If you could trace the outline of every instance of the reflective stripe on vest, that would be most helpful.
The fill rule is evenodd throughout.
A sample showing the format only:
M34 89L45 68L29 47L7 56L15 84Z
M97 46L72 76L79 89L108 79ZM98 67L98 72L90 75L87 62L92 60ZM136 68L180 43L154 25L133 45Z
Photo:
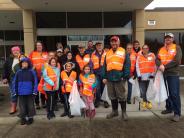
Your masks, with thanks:
M76 56L76 61L79 65L81 71L82 71L84 66L88 64L90 61L90 55L88 54L86 54L83 58L79 55Z
M150 53L149 52L148 57L143 56L143 54L139 54L138 56L138 60L139 68L141 74L148 73L154 73L155 71L155 55L153 53Z
M176 54L176 44L173 44L169 46L168 51L165 46L160 49L158 54L158 58L160 59L162 64L165 65L172 61L174 58Z
M106 57L107 71L116 70L121 71L123 68L124 63L125 59L125 50L123 48L119 47L118 48L115 53L114 53L112 49L108 52L107 51Z
M91 60L93 64L93 69L98 69L102 66L103 66L106 53L104 51L102 54L100 60L99 58L95 53L96 51L92 53Z
M132 76L135 70L135 66L136 64L137 53L132 52L130 55L131 67L130 71L131 73Z
M79 77L82 82L83 86L83 88L82 93L87 96L92 96L93 95L93 91L92 86L94 82L95 84L95 75L93 74L89 75L88 78L85 78L84 75L81 74Z
M76 79L77 75L75 71L72 71L69 77L66 72L67 71L62 71L61 74L61 78L64 83L64 85L62 87L62 93L67 93L65 92L70 93L72 89L73 83Z

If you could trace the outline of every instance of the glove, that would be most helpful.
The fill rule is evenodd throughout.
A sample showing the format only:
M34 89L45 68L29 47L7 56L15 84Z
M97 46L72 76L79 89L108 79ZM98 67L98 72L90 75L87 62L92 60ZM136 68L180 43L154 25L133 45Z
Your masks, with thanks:
M142 77L138 77L138 81L141 81L142 79Z
M154 79L154 76L150 75L152 76L149 76L150 79Z
M133 80L137 79L136 78L136 76L133 76Z
M33 95L36 96L38 94L35 92L33 92Z

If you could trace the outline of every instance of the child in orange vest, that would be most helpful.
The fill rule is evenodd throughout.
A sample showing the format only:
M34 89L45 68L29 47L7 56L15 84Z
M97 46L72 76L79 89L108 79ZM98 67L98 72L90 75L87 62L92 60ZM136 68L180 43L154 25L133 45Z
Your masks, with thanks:
M74 71L72 69L73 64L71 62L67 62L64 67L64 69L61 73L61 77L62 91L64 98L64 112L65 113L61 114L61 117L67 116L67 114L69 118L72 118L73 117L70 112L70 108L68 98L69 100L70 93L72 89L73 83L76 79L77 77L77 73Z
M59 84L60 70L57 66L57 59L55 58L51 58L48 63L48 64L45 69L44 67L43 74L44 83L43 88L46 93L47 97L46 103L47 101L47 117L49 120L54 117L55 117L54 111L55 107L55 95L59 88Z
M86 107L85 115L88 117L92 118L94 117L96 112L95 113L94 101L94 97L95 89L97 85L97 81L95 75L91 73L91 69L89 65L85 65L83 69L83 73L80 74L78 83L80 87L80 93L82 97L83 101L84 100Z

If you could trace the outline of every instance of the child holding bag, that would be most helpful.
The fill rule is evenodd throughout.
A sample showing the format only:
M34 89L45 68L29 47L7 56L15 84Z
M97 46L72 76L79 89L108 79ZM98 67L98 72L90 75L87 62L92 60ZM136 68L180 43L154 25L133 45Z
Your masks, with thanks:
M95 75L91 73L91 70L89 65L85 65L83 69L83 73L80 74L78 83L80 87L80 93L82 97L83 101L84 100L86 107L85 115L88 117L92 118L94 117L96 113L94 105L94 99L95 89L97 85L97 81Z
M57 59L55 58L51 58L48 63L48 64L44 70L43 71L43 75L44 83L43 88L46 93L47 97L46 101L47 105L47 117L49 120L54 117L55 117L54 111L55 107L55 95L57 91L59 88L59 84L60 70L57 66Z
M69 118L72 118L73 117L70 112L70 108L68 98L69 100L70 93L72 89L73 83L76 79L77 77L77 73L74 71L72 71L72 65L74 65L70 62L68 62L64 65L64 69L61 73L61 79L62 87L62 91L64 98L64 112L65 113L61 114L61 117L67 116L67 114Z

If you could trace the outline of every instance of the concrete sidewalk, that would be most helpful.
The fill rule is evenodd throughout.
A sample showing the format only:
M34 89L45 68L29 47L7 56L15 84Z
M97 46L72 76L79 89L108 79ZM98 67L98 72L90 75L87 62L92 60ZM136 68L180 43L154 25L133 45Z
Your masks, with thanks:
M70 119L67 117L61 118L60 115L63 111L63 105L59 104L59 111L56 112L56 118L52 120L47 120L46 113L45 109L37 110L37 114L35 117L35 121L33 125L27 126L23 126L19 125L19 119L17 116L17 114L12 116L8 115L9 109L9 100L7 92L8 91L7 87L0 87L0 92L6 94L4 101L0 101L0 137L15 138L21 138L28 137L33 138L31 137L38 138L63 138L68 137L85 138L94 138L92 137L99 138L108 137L112 138L129 137L127 138L136 137L144 138L152 137L156 137L160 138L167 137L184 138L184 119L182 118L180 122L176 123L170 121L172 114L165 116L161 115L160 113L164 108L165 103L160 105L154 104L152 111L146 110L148 111L138 111L138 102L134 103L136 104L127 105L127 112L130 120L126 122L122 121L120 117L110 120L105 119L106 114L110 112L111 108L106 109L102 106L97 109L97 114L95 118L91 120L85 118L77 117ZM182 113L184 110L184 93L183 95L184 87L184 81L181 82Z

